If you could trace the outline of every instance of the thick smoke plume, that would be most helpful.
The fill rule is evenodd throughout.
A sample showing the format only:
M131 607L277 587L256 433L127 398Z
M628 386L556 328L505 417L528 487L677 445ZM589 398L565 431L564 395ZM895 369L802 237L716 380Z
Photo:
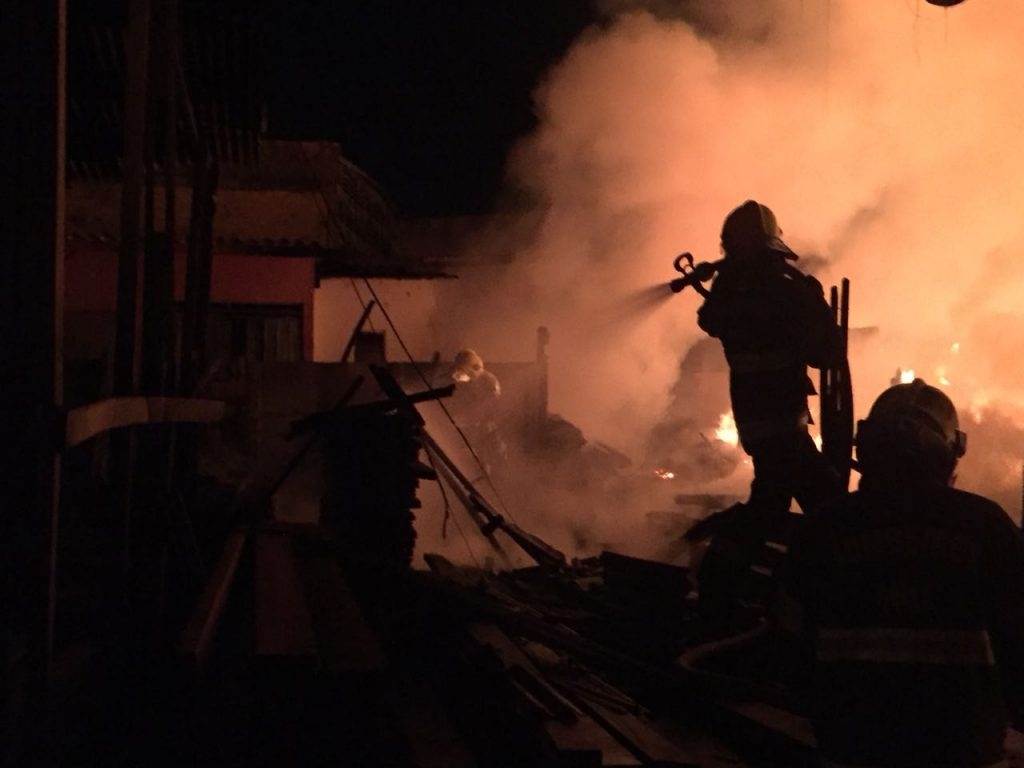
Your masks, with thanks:
M596 438L642 461L648 434L666 415L683 356L702 336L694 320L700 298L691 292L649 301L651 287L672 279L671 258L684 249L704 260L719 258L719 231L724 214L750 197L774 208L787 241L827 288L847 276L852 282L851 323L851 358L859 417L902 367L945 389L958 404L971 439L959 485L994 497L1019 518L1024 402L1024 114L1020 75L1024 46L1024 17L1015 0L973 0L945 10L918 0L725 0L718 2L605 3L605 18L581 36L535 91L540 128L516 148L509 161L509 183L534 200L532 236L511 242L499 231L476 247L516 252L503 281L462 304L462 321L485 318L469 336L498 358L506 353L501 334L523 339L541 322L551 327L551 407Z

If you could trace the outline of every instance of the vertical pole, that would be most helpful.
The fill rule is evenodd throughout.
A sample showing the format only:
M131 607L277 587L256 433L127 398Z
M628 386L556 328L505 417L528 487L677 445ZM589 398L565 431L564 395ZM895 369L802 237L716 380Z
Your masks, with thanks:
M140 366L142 283L143 268L142 207L145 177L145 154L150 31L150 0L130 0L126 43L123 172L115 338L114 393L121 396L134 394L138 392ZM123 568L126 580L125 587L129 587L132 564L132 505L135 456L134 430L125 430L111 436L111 457L121 498L123 518Z
M166 394L171 383L174 318L174 228L177 77L177 3L173 0L151 0L147 102L150 111L145 122L145 231L143 255L142 342L140 352L140 389L148 395ZM142 624L159 631L163 617L160 608L164 603L166 584L164 567L154 568L153 563L167 563L171 527L181 522L171 511L168 500L172 498L173 464L172 455L173 427L165 426L137 430L136 475L139 479L132 501L142 513L132 516L132 527L139 535L132 535L136 563L129 580L138 587L140 612L154 621L143 620Z
M206 138L193 129L190 136L193 178L186 251L185 299L182 318L182 331L179 364L179 391L186 396L195 395L205 361L206 318L209 301L213 221L215 213L215 195L218 179L218 169L215 159L208 154ZM198 462L198 435L195 429L183 426L178 428L175 460L175 472L182 484L186 497L191 495ZM179 77L180 91L183 95L182 104L188 110L189 102L183 79Z
M848 352L849 311L850 289L850 282L848 278L843 278L841 284L839 325L841 329L843 340L843 346L844 358Z
M176 55L177 41L177 3L173 0L151 0L153 4L151 26L152 40L150 89L152 93L147 102L153 106L153 113L147 121L147 211L143 302L142 387L147 394L165 394L169 383L171 351L173 346L173 284L175 177L177 77ZM157 179L156 168L158 164L163 188L162 208L158 217L155 208Z
M126 55L125 120L120 242L115 353L114 389L117 395L135 394L138 384L141 288L140 280L142 255L141 208L145 175L145 148L147 93L149 54L150 0L131 0Z
M185 301L180 364L182 393L188 395L193 393L205 363L206 318L210 292L210 272L212 268L212 234L215 211L215 195L218 179L218 168L215 160L210 156L205 138L200 138L193 156L193 183L186 257Z
M167 52L164 71L164 153L163 157L165 201L164 227L168 240L168 255L167 316L165 320L165 329L169 336L168 343L164 353L164 364L166 373L165 386L168 391L173 391L175 378L174 337L174 266L177 247L176 220L176 186L178 143L177 122L179 48L178 37L178 0L165 0L164 17L165 47Z
M0 409L6 457L0 464L0 494L5 508L0 520L0 690L3 717L2 758L7 760L26 740L25 729L37 722L33 710L46 704L53 659L60 468L57 439L63 384L62 374L66 51L66 0L14 0L6 5L0 32L0 172L0 365L5 373L0 378Z
M535 439L539 438L542 428L548 417L548 395L549 391L548 378L549 373L547 349L550 339L550 332L546 326L540 326L537 330L536 361L537 375L537 405L533 419L534 424L530 425L531 437Z

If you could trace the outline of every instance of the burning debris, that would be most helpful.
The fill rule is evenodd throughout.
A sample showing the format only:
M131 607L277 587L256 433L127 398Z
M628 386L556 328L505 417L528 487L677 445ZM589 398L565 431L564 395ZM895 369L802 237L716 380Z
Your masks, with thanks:
M718 425L714 432L716 439L732 446L738 446L739 442L739 435L734 417L731 412L724 413L720 416Z

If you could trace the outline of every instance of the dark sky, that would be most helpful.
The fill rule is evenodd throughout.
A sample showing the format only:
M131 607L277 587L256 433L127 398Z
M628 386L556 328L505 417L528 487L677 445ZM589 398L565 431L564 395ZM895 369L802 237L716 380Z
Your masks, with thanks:
M292 0L270 14L270 130L273 135L294 138L322 138L340 141L344 153L376 179L406 215L485 212L493 207L508 146L534 126L530 90L591 19L590 0L444 0L435 3L422 0Z

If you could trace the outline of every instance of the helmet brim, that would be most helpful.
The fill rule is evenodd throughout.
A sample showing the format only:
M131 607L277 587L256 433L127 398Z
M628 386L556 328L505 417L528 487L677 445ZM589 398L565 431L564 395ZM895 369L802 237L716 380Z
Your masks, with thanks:
M778 237L768 237L765 243L765 247L769 250L779 254L788 260L796 261L800 258L795 252Z

